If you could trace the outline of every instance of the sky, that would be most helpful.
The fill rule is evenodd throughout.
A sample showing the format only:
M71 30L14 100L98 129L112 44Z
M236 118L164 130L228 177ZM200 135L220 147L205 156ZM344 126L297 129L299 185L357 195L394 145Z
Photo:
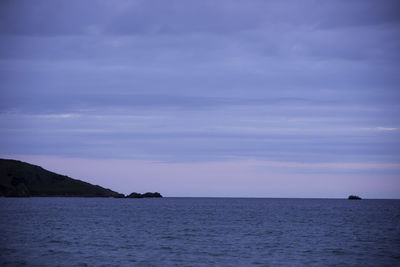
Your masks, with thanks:
M274 197L323 197L342 198L354 193L368 198L400 198L400 1L338 0L331 1L185 0L108 1L54 0L2 0L0 4L0 157L28 161L53 171L116 190L123 193L157 191L167 196Z

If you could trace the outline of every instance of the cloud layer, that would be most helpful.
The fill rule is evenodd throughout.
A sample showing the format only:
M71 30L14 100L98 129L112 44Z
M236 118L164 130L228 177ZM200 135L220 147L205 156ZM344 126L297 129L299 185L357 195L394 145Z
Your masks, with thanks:
M355 163L400 164L400 93L399 89L400 7L398 1L136 1L6 1L0 3L0 147L3 154L43 155L97 159L143 160L179 163L242 160L312 164Z

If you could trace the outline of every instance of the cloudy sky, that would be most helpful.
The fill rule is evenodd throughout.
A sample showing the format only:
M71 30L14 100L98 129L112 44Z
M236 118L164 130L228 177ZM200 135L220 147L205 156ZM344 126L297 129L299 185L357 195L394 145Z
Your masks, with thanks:
M86 1L77 0L53 1L2 0L0 6L0 157L24 160L67 175L107 187L123 193L157 191L169 196L332 197L345 197L350 193L372 198L400 198L400 1L256 1L216 0Z

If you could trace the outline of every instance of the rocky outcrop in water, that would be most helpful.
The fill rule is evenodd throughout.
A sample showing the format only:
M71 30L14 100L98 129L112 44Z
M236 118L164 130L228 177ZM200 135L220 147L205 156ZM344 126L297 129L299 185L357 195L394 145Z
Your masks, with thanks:
M350 200L361 200L361 197L355 195L351 195L347 198Z
M153 193L149 192L142 194L134 192L125 197L128 198L162 198L162 195L160 193L156 192Z

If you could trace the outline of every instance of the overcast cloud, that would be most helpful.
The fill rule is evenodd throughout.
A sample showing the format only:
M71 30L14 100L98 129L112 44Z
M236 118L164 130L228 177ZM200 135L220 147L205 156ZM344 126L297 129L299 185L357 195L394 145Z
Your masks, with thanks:
M400 164L400 158L400 5L399 1L132 1L41 1L5 0L0 3L0 146L3 155L29 155L95 159L142 160L174 163L238 161L294 162L308 164L340 162L382 164ZM399 168L382 168L374 172L400 176ZM357 173L368 173L370 169L356 168ZM304 168L290 167L304 173Z

